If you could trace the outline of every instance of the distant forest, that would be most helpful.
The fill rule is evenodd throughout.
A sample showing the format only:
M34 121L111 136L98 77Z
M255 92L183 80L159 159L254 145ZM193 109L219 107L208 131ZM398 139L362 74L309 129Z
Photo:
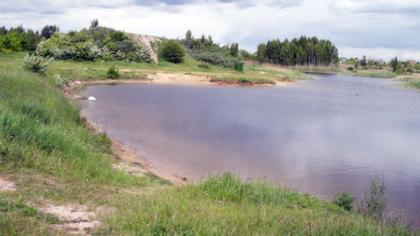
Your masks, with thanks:
M288 66L301 65L320 65L327 66L331 64L336 64L339 62L338 51L334 44L333 44L328 40L319 39L316 37L311 37L311 38L303 36L297 39L280 41L279 39L274 40L270 40L266 43L258 44L256 59L260 62L266 62Z

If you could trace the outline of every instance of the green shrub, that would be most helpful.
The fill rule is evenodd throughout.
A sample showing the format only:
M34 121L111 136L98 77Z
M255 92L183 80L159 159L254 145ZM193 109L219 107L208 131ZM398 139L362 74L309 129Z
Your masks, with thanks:
M144 47L137 47L135 51L127 53L127 59L130 61L141 63L149 63L152 61L151 56L151 54L150 50Z
M184 59L185 53L185 52L181 44L174 40L169 40L163 44L161 51L161 55L166 61L174 63L182 63Z
M107 78L111 79L115 79L119 77L119 73L118 69L114 66L113 66L109 68L107 72Z
M239 59L232 57L220 52L199 51L196 51L191 53L193 57L197 60L210 64L214 65L218 65L229 68L233 68L235 67L235 63L239 63Z
M404 65L402 63L398 63L396 69L396 73L399 75L405 74L406 71Z
M29 70L36 73L41 73L47 70L47 67L49 63L54 59L52 58L46 58L39 56L33 55L29 55L29 54L25 56L23 60L23 65L24 69Z
M355 69L351 66L346 69L349 71L353 71Z
M199 63L198 66L199 68L206 69L206 70L210 69L210 68L209 64L205 63Z
M407 71L409 73L414 73L415 72L415 68L414 65L410 64L408 65L407 66L406 72Z
M244 70L244 63L240 62L236 62L234 66L234 68L236 71L243 72Z
M336 195L334 199L334 203L341 208L347 211L351 211L353 209L353 205L354 199L350 194L346 193L343 192Z

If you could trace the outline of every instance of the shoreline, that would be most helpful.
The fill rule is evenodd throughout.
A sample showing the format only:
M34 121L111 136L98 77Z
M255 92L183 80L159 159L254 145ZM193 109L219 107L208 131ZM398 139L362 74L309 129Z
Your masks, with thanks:
M98 134L106 134L111 141L111 148L114 159L116 163L113 166L113 168L118 170L127 172L133 175L142 175L146 173L149 173L163 180L169 181L173 186L182 186L187 183L186 178L183 178L176 175L171 175L158 170L148 161L139 153L130 148L121 141L111 137L102 130L90 122L82 116L86 121L87 128Z

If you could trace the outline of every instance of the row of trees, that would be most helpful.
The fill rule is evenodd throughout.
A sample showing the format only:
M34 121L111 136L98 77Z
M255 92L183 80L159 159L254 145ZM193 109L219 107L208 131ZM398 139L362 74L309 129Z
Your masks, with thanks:
M381 60L374 59L364 56L360 59L356 57L348 58L343 58L339 61L345 65L351 65L347 68L350 70L361 68L362 69L382 69L388 66L390 67L392 71L398 73L396 74L412 73L420 70L420 64L415 61L407 61L399 60L398 57L395 57L388 62Z
M274 40L269 40L267 43L259 44L257 49L256 58L259 62L265 62L289 66L298 65L320 65L327 66L331 64L335 64L339 62L338 51L336 47L328 40L319 39L316 37L303 37L293 39L290 41L287 39L283 41L278 39Z
M360 67L364 69L372 68L376 69L380 69L384 68L387 64L384 60L378 60L370 58L368 58L365 56L364 56L360 59L356 57L347 58L343 58L339 61L343 64L349 65L353 65L355 69L359 68Z
M36 49L37 45L43 38L47 39L51 37L54 33L59 31L59 28L57 26L53 26L47 25L40 31L34 31L30 29L24 29L22 26L7 28L4 26L0 27L0 49L5 49L13 51L33 51Z

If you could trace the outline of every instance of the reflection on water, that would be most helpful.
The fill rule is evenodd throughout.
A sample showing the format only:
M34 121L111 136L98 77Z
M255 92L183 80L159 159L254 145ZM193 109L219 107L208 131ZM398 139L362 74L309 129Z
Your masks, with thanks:
M417 218L420 207L420 92L402 89L385 80L338 76L319 76L319 79L295 84L287 87L257 88L161 85L145 84L141 85L91 86L84 92L84 96L96 96L97 102L84 102L82 111L87 118L104 127L111 136L122 141L136 150L162 171L196 180L209 175L228 171L236 173L244 178L262 178L300 191L313 193L330 199L338 191L348 191L360 197L372 177L384 176L388 191L391 207L407 209L411 219L420 224Z

